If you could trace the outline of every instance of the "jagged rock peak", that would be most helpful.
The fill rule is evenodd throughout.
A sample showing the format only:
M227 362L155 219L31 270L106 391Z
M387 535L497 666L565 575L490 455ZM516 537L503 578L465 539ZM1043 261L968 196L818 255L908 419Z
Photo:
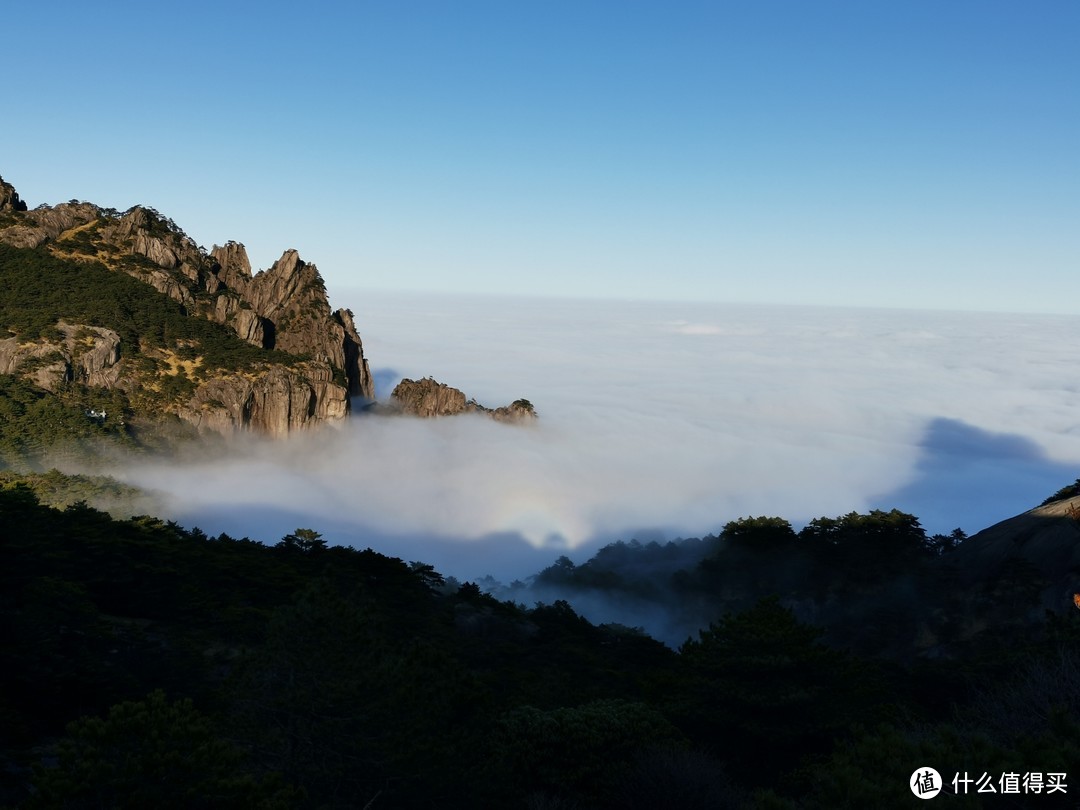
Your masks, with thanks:
M350 310L332 311L324 282L315 265L303 261L295 250L286 250L270 269L254 275L244 244L231 241L208 252L193 241L174 221L150 207L135 205L124 212L75 201L27 211L13 187L0 179L0 241L19 248L42 249L64 260L91 261L132 276L181 304L186 314L226 325L248 344L296 356L291 361L278 355L256 370L235 374L223 371L191 381L201 384L188 403L167 403L167 407L195 426L224 431L247 427L278 435L309 423L341 420L351 411L351 397L375 397L372 378ZM135 364L120 362L80 370L62 348L35 346L32 358L17 341L0 346L0 363L21 367L26 358L43 384L83 377L91 385L139 386L145 382ZM172 361L164 356L151 358L158 369ZM124 348L129 358L143 351L131 345ZM166 369L157 376L175 376ZM107 355L106 340L99 354Z
M233 241L229 241L223 246L214 245L210 253L211 259L217 264L217 274L220 281L228 288L242 295L246 292L247 286L252 280L251 266L244 244Z
M241 297L265 323L269 324L266 346L327 361L345 373L345 383L351 396L373 397L373 383L351 315L347 310L331 311L324 281L315 265L303 261L296 250L288 249L270 269L261 271L242 286Z
M329 314L329 302L324 282L315 265L303 261L295 249L288 249L269 269L258 272L248 285L247 298L257 313L263 317L273 319L291 310L313 308Z
M508 405L493 409L484 406L469 398L461 391L428 377L420 380L403 379L395 388L391 395L393 402L404 413L425 418L456 415L462 413L481 413L498 421L517 423L532 421L538 417L529 400L519 399Z
M22 212L27 210L27 204L20 199L14 187L10 184L5 182L0 176L0 211L13 211Z

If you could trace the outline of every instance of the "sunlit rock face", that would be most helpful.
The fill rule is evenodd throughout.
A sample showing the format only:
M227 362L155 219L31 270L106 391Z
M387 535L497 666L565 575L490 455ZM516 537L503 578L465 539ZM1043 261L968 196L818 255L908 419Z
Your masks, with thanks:
M455 415L467 411L467 400L464 392L429 378L419 380L403 379L395 388L391 395L393 402L406 414L424 418Z
M200 387L180 414L183 419L200 428L224 433L247 428L275 437L283 437L292 432L324 422L342 420L348 413L348 397L343 388L327 379L323 369L306 365L296 370L276 365L257 377L238 375L211 380Z
M49 208L40 208L29 212L12 187L7 186L10 191L7 195L7 204L0 204L0 212L7 211L10 215L18 214L18 221L10 222L0 230L0 241L16 247L34 248L57 238L63 233L91 222L98 216L99 209L90 203L65 203ZM5 192L0 186L0 199L4 198Z
M77 324L69 324L62 321L57 324L57 338L22 341L17 337L0 340L0 374L20 374L42 389L55 392L62 383L74 381L93 386L109 388L116 384L120 376L120 336L114 331L106 328Z
M461 391L430 378L419 380L403 379L396 387L391 395L393 402L403 413L424 418L456 415L462 413L479 413L489 416L497 421L513 423L530 422L538 417L529 400L519 399L509 405L493 409L484 406L469 398Z
M303 261L295 250L287 250L271 268L252 276L250 263L244 245L230 241L224 246L214 246L210 254L215 277L223 292L216 300L212 319L231 326L241 338L254 345L310 356L345 372L349 395L374 398L373 382L351 311L343 309L331 312L324 283L315 265Z
M315 265L303 261L295 250L287 250L271 268L253 275L244 245L234 241L206 252L169 219L149 207L136 206L123 213L78 201L28 211L12 185L0 181L0 241L21 248L42 248L61 258L97 263L132 276L182 305L186 314L224 324L249 344L295 356L291 362L278 353L244 374L222 369L200 374L194 394L168 409L196 427L219 431L250 429L276 436L324 422L339 421L349 415L352 397L374 398L373 380L350 310L331 310L324 282ZM51 391L65 379L92 385L133 389L155 383L129 361L146 354L141 346L121 346L115 332L109 340L99 334L92 340L96 349L76 352L66 332L60 342L17 337L0 342L0 365ZM159 364L170 358L154 357Z

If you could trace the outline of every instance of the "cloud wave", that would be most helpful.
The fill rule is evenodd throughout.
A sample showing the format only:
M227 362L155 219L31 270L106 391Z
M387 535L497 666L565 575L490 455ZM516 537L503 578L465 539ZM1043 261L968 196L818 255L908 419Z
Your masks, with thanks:
M363 416L337 428L272 442L241 437L216 457L170 465L151 463L117 470L120 477L169 493L172 516L215 532L249 517L272 542L304 521L334 541L360 545L375 536L390 554L431 552L430 559L472 559L462 544L518 537L541 549L580 548L634 535L701 536L744 514L782 515L797 522L821 515L878 507L930 512L943 522L927 529L947 532L946 507L916 481L926 469L926 430L953 419L982 432L1023 438L1057 475L1080 462L1080 389L1073 381L1079 323L1072 318L904 311L433 296L365 292L348 295L383 393L400 377L433 376L494 407L526 396L542 415L534 427L511 427L470 416L431 421ZM969 532L1028 508L1047 494L1029 474L1019 483L1005 475L980 477L998 482L978 514L964 513ZM990 452L980 463L1008 466L1010 459Z

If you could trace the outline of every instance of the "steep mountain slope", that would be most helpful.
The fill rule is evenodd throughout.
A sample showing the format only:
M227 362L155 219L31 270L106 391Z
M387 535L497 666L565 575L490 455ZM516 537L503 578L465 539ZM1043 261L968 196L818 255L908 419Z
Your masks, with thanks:
M6 293L0 301L0 373L52 393L82 388L82 400L91 404L104 390L125 395L134 417L175 417L196 428L224 432L246 428L278 436L310 425L343 419L349 413L351 396L373 397L372 378L350 310L331 311L324 283L316 268L290 249L268 270L253 275L243 245L233 242L206 252L175 224L149 207L136 206L123 213L78 201L28 210L13 187L0 179L0 276Z
M1080 496L1073 496L1050 502L993 525L973 535L955 550L956 563L965 581L996 581L1008 583L1022 577L1030 581L1030 589L1037 598L1032 608L1032 617L1041 617L1045 608L1057 613L1072 603L1072 593L1080 591Z

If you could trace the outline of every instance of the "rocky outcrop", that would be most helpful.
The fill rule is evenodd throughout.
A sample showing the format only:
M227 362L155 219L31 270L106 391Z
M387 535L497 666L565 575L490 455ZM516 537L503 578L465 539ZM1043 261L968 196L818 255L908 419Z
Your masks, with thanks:
M210 254L211 271L217 283L218 293L213 310L207 313L212 320L231 327L241 339L261 348L272 348L273 324L267 322L255 312L244 296L252 279L250 265L245 248L241 243L229 242L224 247L214 246Z
M429 378L415 381L405 378L397 385L391 395L392 400L404 413L424 418L455 415L466 411L468 402L464 392Z
M98 217L99 209L94 205L87 203L64 203L51 208L43 208L25 212L18 222L0 230L0 240L16 247L34 248L57 238L66 231L91 222Z
M258 315L274 325L272 347L295 353L305 352L329 359L337 367L344 368L344 351L341 344L342 334L325 335L322 330L331 316L325 286L315 266L301 260L297 251L287 249L269 270L261 271L248 283L242 297Z
M159 292L187 307L191 307L195 301L195 296L191 289L174 275L166 271L149 268L136 268L127 270L129 274L151 286Z
M72 202L25 212L19 219L0 228L0 240L16 247L35 248L48 244L54 254L68 258L100 261L124 271L186 306L192 305L197 293L214 285L210 275L201 270L205 262L198 247L173 224L150 209L135 207L123 215L83 202ZM125 261L126 257L143 257L144 262Z
M225 433L243 429L250 429L277 437L320 423L341 420L348 414L348 398L341 386L334 385L324 367L305 365L298 368L274 366L257 375L231 375L213 379L200 385L192 399L180 411L181 418L199 428Z
M248 258L243 244L232 242L223 247L215 246L210 255L214 263L216 276L223 287L236 293L235 304L231 302L215 312L215 319L228 324L245 340L260 346L308 356L323 361L344 372L349 396L373 397L373 381L350 310L331 312L324 282L315 265L303 261L296 250L287 250L271 268L252 277Z
M531 402L526 399L518 399L506 406L501 406L488 412L491 417L497 421L517 424L530 422L539 418Z
M216 277L209 270L207 258L201 249L171 221L152 209L137 205L115 220L103 225L99 230L102 241L123 253L144 258L158 269L137 266L124 268L129 272L185 306L190 306L199 292L216 292L218 285Z
M263 319L258 316L251 309L241 307L223 323L229 324L240 338L253 345L266 348L268 344L267 326ZM219 301L226 297L220 296Z
M333 314L334 321L341 327L343 334L342 344L350 396L360 396L370 400L374 398L374 381L367 361L363 354L362 343L355 326L353 312L348 309L338 309Z
M136 206L123 213L76 201L27 212L15 189L0 179L0 240L17 247L45 248L64 258L96 261L133 276L181 304L189 315L203 317L230 327L244 342L295 356L295 361L282 361L280 353L257 371L244 375L215 372L212 379L201 378L192 401L178 406L181 417L199 426L222 430L252 428L276 435L317 422L341 420L351 411L351 397L373 398L373 381L350 310L331 311L323 280L314 264L305 263L295 250L287 250L272 267L253 276L244 245L232 241L207 253L174 223L149 207ZM61 341L20 344L17 338L0 342L0 367L22 368L37 384L53 388L64 380L78 379L92 385L153 386L153 380L118 379L119 367L92 352L80 352L77 362L67 338Z
M214 246L211 251L210 257L215 266L214 271L220 283L242 297L252 279L251 267L244 245L230 240L225 246Z
M529 400L519 399L507 406L492 409L479 404L459 390L430 378L419 380L403 379L395 388L391 395L394 404L403 413L424 418L456 415L462 413L481 413L501 422L516 423L530 422L538 417Z
M92 386L110 388L118 382L120 373L120 337L115 331L100 327L84 326L66 328L66 341L71 348L71 352L74 371L73 380Z
M120 337L113 329L60 322L56 326L62 337L57 340L44 339L22 342L17 336L0 341L0 373L23 376L39 387L55 392L62 383L74 381L97 387L112 387L120 378Z
M55 392L61 384L70 378L71 373L70 358L63 353L63 344L51 341L38 341L21 343L17 337L0 340L0 373L19 375L41 388Z
M10 211L19 212L27 211L27 205L19 197L14 187L6 182L0 176L0 212Z

